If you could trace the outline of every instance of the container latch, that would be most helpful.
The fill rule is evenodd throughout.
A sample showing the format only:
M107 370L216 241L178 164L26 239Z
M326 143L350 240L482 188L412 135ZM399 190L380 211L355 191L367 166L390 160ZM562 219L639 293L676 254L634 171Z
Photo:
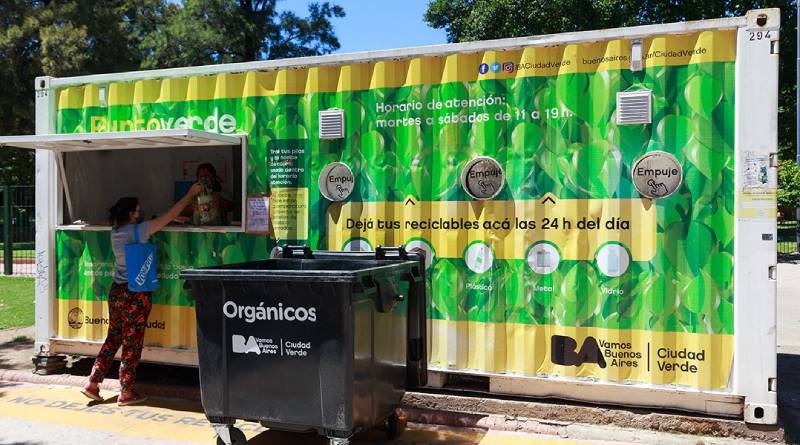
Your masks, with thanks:
M630 68L630 70L635 72L643 70L643 44L642 40L633 40L631 43Z
M379 311L385 313L391 312L397 304L405 299L403 295L399 293L395 284L391 278L388 279L384 278L379 278L375 280L380 307L379 306Z

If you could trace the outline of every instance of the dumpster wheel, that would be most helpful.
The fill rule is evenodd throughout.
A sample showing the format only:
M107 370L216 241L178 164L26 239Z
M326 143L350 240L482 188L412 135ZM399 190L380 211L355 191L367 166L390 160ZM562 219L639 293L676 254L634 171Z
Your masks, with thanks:
M395 411L386 419L385 424L385 432L387 436L391 441L397 438L402 435L406 428L407 422L405 416L401 416Z
M232 426L227 426L227 430L230 442L228 442L222 437L218 433L216 443L218 445L246 445L247 439L244 433L239 429Z

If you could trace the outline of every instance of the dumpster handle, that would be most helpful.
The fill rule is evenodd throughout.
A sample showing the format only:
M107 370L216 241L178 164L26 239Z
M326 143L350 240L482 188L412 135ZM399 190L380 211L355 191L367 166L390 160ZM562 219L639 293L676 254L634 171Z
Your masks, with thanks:
M382 260L392 258L399 258L405 260L409 259L407 253L403 246L394 247L390 247L378 246L376 249L376 260Z
M300 255L297 254L302 254L302 258L307 259L313 259L313 254L311 250L308 246L304 245L287 245L282 248L282 258L296 258Z

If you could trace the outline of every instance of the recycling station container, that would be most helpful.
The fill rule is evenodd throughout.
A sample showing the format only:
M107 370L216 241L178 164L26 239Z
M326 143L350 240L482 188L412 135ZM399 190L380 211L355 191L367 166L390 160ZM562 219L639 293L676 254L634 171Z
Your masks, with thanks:
M284 247L279 258L236 264L185 270L181 273L196 305L198 351L202 402L205 413L218 435L218 444L244 444L245 436L233 426L237 419L256 421L269 428L290 431L315 431L330 438L331 443L346 444L353 434L383 423L390 437L401 434L404 422L395 411L406 389L424 385L427 376L425 343L426 292L423 255L398 248L379 248L373 253L313 252L306 247Z

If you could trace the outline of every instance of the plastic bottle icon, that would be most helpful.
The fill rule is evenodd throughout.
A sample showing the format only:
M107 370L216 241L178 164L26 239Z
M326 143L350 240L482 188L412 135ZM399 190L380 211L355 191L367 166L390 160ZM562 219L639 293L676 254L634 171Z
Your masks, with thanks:
M474 264L475 264L477 268L482 268L484 262L485 256L484 251L481 249L482 250L478 250L474 258Z

